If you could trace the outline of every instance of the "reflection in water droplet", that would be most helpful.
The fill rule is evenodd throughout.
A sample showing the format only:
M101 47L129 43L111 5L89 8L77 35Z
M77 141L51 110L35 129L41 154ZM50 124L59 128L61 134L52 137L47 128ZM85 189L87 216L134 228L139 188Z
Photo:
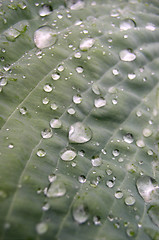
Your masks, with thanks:
M134 141L133 136L131 133L127 133L127 134L123 136L123 139L125 142L130 144Z
M81 95L77 95L73 96L73 102L76 104L80 104L82 102L82 98Z
M21 107L19 110L20 114L25 115L26 115L27 111L28 110L24 107Z
M105 106L106 104L106 100L105 99L101 97L102 98L95 99L94 104L96 108L100 108Z
M42 157L43 157L47 154L46 153L43 149L39 149L37 152L37 156Z
M55 118L50 121L50 126L53 128L61 128L62 125L61 120L57 119L59 118Z
M152 205L148 210L148 214L150 218L155 225L159 227L159 206L157 205Z
M87 126L80 122L76 122L75 124L71 125L70 129L69 130L69 141L75 143L85 143L89 141L92 137L92 133L91 129Z
M135 60L136 58L136 56L131 49L124 49L126 50L122 50L119 55L121 60L123 61L130 62Z
M56 81L56 80L60 79L60 74L56 73L53 73L52 75L52 79Z
M84 175L80 175L78 178L78 181L81 183L85 183L86 181L86 177Z
M88 219L89 215L88 212L88 208L82 204L81 205L75 206L74 205L73 210L72 212L74 220L80 224L85 223Z
M41 130L41 134L42 138L47 139L52 137L53 133L52 134L52 129L51 128L48 128L44 129L42 132Z
M44 4L40 9L39 11L39 15L42 17L50 15L52 12L52 7L49 5Z
M81 67L77 67L76 70L77 73L83 73L83 68Z
M87 51L88 50L94 45L95 41L94 39L90 38L85 38L84 40L83 38L80 44L80 49L83 51Z
M120 199L123 197L123 193L121 191L117 191L115 194L115 198Z
M46 223L42 222L36 225L36 229L37 233L41 235L45 233L45 231L46 233L48 229L48 225Z
M52 86L50 84L46 84L43 88L44 91L49 93L50 92L52 91Z
M53 43L54 45L57 39L57 36L55 32L51 27L47 26L42 26L44 27L41 27L35 31L34 36L34 42L36 46L36 47L41 49L49 47L53 45Z
M102 159L98 156L94 156L94 158L93 156L91 160L92 166L96 167L101 166L102 162Z
M113 156L115 157L119 156L120 153L118 149L116 149L112 151Z
M126 30L136 27L136 23L131 19L126 19L122 21L121 20L120 26L120 30Z
M134 205L135 201L135 198L133 196L129 196L125 198L125 204L129 206L130 206Z
M65 185L61 182L55 181L52 183L51 184L48 191L47 192L47 197L61 197L65 195L66 194L66 190Z
M60 156L62 160L66 161L70 161L74 160L77 155L75 151L71 149L67 149L63 152L62 152Z
M150 129L146 128L144 129L143 130L143 135L144 137L148 137L151 136L152 132Z
M155 179L152 178L148 176L142 176L138 178L136 184L138 191L141 196L144 200L146 202L150 202L158 199L159 197L159 186Z

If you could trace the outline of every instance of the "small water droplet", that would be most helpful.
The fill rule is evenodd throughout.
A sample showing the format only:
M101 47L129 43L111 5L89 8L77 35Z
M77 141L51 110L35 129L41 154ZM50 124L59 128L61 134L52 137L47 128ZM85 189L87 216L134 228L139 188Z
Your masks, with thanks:
M65 66L62 65L58 66L58 71L62 72L63 70L64 72L64 67Z
M27 109L25 107L21 107L19 110L20 114L25 115L27 114Z
M61 128L62 124L61 120L57 119L59 118L55 118L50 121L50 126L53 128Z
M115 194L115 198L120 199L123 197L123 193L121 191L117 191Z
M100 89L96 83L95 82L92 86L92 90L96 95L100 95Z
M127 133L127 134L123 136L123 139L125 142L130 144L133 143L134 139L132 134L131 133Z
M37 156L42 157L43 157L47 154L46 153L43 149L39 149L37 152Z
M90 38L85 38L84 40L83 38L80 44L80 49L83 51L87 51L88 50L94 45L95 41L94 39Z
M148 137L151 136L152 132L150 129L146 128L144 129L143 130L143 135L144 137Z
M131 49L124 49L126 50L122 50L119 55L121 60L123 61L130 62L135 60L136 58L136 56Z
M119 76L119 71L117 69L113 69L112 71L113 75L117 76L118 74Z
M128 73L128 77L131 81L132 80L136 77L136 74L134 73L130 73L129 75Z
M56 110L58 107L56 103L52 103L51 105L51 109L54 110Z
M73 208L73 212L72 210L73 217L76 222L80 224L85 223L88 219L89 215L88 212L88 208L82 204L81 205L75 206Z
M127 228L126 232L129 237L134 237L136 234L134 230L135 229L133 229L129 227L130 228Z
M142 113L139 109L136 113L137 117L141 117L142 115Z
M112 151L113 156L115 157L119 156L120 153L118 149L116 149Z
M45 128L42 132L41 130L41 134L42 138L47 139L52 137L53 133L52 134L52 129L50 128Z
M98 156L93 156L91 160L92 166L96 167L101 166L102 162L102 159Z
M83 68L79 66L79 67L76 68L76 72L80 74L81 73L83 73Z
M9 149L13 149L14 147L14 146L11 142L8 146Z
M96 108L100 108L105 106L106 105L106 101L105 98L101 97L97 99L95 99L94 104Z
M141 148L145 147L145 144L143 140L141 139L136 141L136 145Z
M51 27L47 26L42 26L44 27L41 27L35 31L34 36L34 42L36 46L36 47L41 49L49 47L56 43L57 39L57 36L55 32Z
M42 222L36 225L36 230L39 235L41 235L45 233L45 231L46 233L48 229L48 225L46 223Z
M52 12L52 7L49 5L45 4L40 8L39 13L39 14L42 18L43 17L50 15Z
M75 151L71 149L65 149L60 155L61 159L65 161L70 161L74 160L77 155Z
M49 203L45 203L42 207L42 210L45 211L49 210L50 206Z
M46 84L45 86L44 84L43 90L48 93L52 91L52 86L50 84Z
M80 104L82 102L82 98L81 95L77 94L79 95L74 95L73 98L73 102L76 104Z
M75 58L81 58L81 53L80 52L76 52L74 55Z
M95 216L94 215L93 220L94 225L100 225L101 224L100 217L99 216Z
M48 179L50 183L56 180L56 178L57 178L55 174L52 174L48 176Z
M60 74L56 73L53 73L52 75L52 79L55 80L55 81L60 79Z
M47 192L47 197L61 197L65 195L66 193L66 189L64 183L60 182L56 180L57 181L52 182Z
M157 200L159 197L159 186L155 179L152 178L148 176L142 176L138 178L136 184L138 191L141 196L144 200L146 202L150 202L154 200Z
M129 196L125 198L125 204L129 206L130 206L134 205L136 200L135 199L133 196Z
M108 180L106 183L106 185L110 188L114 187L115 183L113 180Z
M2 77L2 79L0 76L0 85L1 87L6 86L8 82L6 78Z
M78 178L78 181L81 183L85 183L86 181L86 177L84 175L80 175Z
M77 122L72 125L71 126L69 130L69 141L75 143L85 143L89 141L92 137L92 132L90 128L82 123L83 122Z
M75 114L75 110L73 108L69 108L67 111L70 115L74 115Z
M127 18L128 19L123 19L125 20L121 21L120 26L120 30L126 30L136 27L136 23L131 19Z
M46 105L49 103L49 100L46 96L42 101L43 104Z
M148 214L150 218L155 225L159 227L159 206L157 205L152 205L148 210Z

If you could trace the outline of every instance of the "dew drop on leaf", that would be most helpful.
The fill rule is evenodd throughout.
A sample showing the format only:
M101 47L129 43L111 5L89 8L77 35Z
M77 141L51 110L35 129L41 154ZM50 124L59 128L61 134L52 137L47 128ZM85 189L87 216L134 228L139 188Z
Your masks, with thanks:
M96 83L95 82L92 86L92 90L94 94L99 95L100 95L100 89Z
M45 233L45 231L46 233L48 229L48 225L46 223L40 222L42 223L38 223L36 226L36 230L39 235L41 235Z
M37 156L39 157L43 157L47 154L46 153L43 149L39 149L37 152Z
M84 175L80 175L78 178L78 181L81 183L85 183L86 181L86 177Z
M122 50L119 55L121 60L123 61L130 62L135 60L136 58L136 56L131 49L124 49L126 50Z
M51 103L51 108L52 110L56 110L58 107L56 103Z
M43 212L44 211L48 211L50 207L49 203L45 203L42 207Z
M105 99L101 97L102 98L95 99L94 102L95 107L98 108L104 107L106 104L106 100Z
M62 65L58 66L58 71L62 72L63 70L64 72L64 67L65 66Z
M81 53L80 52L76 52L74 55L75 58L81 58Z
M93 220L94 225L100 225L101 224L100 217L99 216L95 216L94 215Z
M106 183L107 187L111 188L114 187L115 183L113 180L108 180Z
M74 115L75 113L75 112L74 108L69 108L67 111L70 115Z
M44 84L43 90L48 93L52 91L52 86L50 84L46 84L45 86Z
M115 198L120 199L123 197L123 193L121 191L117 191L116 193L115 191Z
M49 99L47 97L43 99L42 102L45 106L46 105L49 103Z
M125 142L130 144L133 143L134 139L132 134L131 133L127 133L127 134L123 136L123 139Z
M113 69L112 71L113 75L117 76L118 74L119 76L119 71L117 69Z
M42 18L43 17L50 15L52 12L52 7L49 5L45 4L40 8L39 13L39 14Z
M62 124L61 120L57 118L55 118L50 121L50 126L53 128L61 128Z
M155 225L159 227L159 206L157 205L153 205L149 207L151 208L148 209L148 214L150 218Z
M131 19L127 18L129 19L123 19L125 20L121 21L120 26L120 30L126 30L136 27L136 23Z
M136 74L134 73L130 73L129 75L128 73L128 77L131 81L132 80L136 77Z
M134 197L133 196L129 196L125 198L125 204L129 206L130 206L134 205L135 201L136 201Z
M130 237L134 237L136 234L133 228L128 227L126 231L127 235Z
M81 0L77 0L75 1L68 1L68 7L72 10L80 10L84 8L85 4L85 2Z
M52 137L53 133L52 134L52 129L50 128L45 128L42 132L41 130L41 134L42 138L47 139Z
M151 136L152 132L150 129L146 128L144 128L143 131L143 135L144 137L148 137Z
M50 183L56 180L56 178L57 178L55 174L52 174L48 176L48 179Z
M0 77L0 85L1 87L6 86L8 82L6 78L2 77L1 79Z
M88 208L82 204L81 205L75 206L73 208L72 213L74 220L80 224L85 223L87 221L89 217Z
M145 144L143 140L141 139L140 139L136 141L136 145L141 148L145 147Z
M34 36L34 42L37 48L41 49L49 47L53 45L57 40L57 36L55 32L51 27L47 26L42 26L44 27L41 27L35 31Z
M94 156L94 158L93 156L91 160L92 166L96 167L101 166L102 162L102 159L98 156Z
M81 73L83 73L83 68L79 66L79 67L76 68L76 72L80 74Z
M77 155L75 151L71 149L66 149L65 151L64 149L64 153L63 151L60 156L62 160L66 161L70 161L74 160Z
M14 146L11 142L8 146L9 149L13 149L14 147Z
M47 197L61 197L65 195L66 194L66 190L65 185L61 182L56 181L52 182L47 192Z
M60 74L56 73L53 73L52 75L52 79L55 80L55 81L60 79Z
M80 50L85 51L89 50L94 44L95 42L95 40L91 38L84 38L86 39L82 39L82 41L80 43Z
M156 29L155 25L152 23L148 23L145 28L150 31L155 31Z
M26 107L21 107L19 110L20 114L25 115L27 114L27 110Z
M90 128L81 122L77 122L72 125L71 126L69 130L69 141L75 143L85 143L89 141L92 137L92 132Z
M76 104L80 104L82 102L82 98L81 95L77 94L79 95L74 95L73 98L73 102Z
M116 149L112 151L113 156L115 157L119 156L120 153L118 149Z

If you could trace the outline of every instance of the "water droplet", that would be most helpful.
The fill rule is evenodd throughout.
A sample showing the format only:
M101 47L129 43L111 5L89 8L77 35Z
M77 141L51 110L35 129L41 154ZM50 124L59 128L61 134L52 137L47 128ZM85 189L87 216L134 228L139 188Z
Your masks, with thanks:
M136 234L134 230L135 229L133 229L129 227L130 228L127 228L126 232L129 237L134 237Z
M121 21L120 26L120 30L126 30L136 27L136 23L131 19L127 18L129 19L123 19L125 20Z
M61 120L57 119L59 118L55 118L50 121L50 126L53 128L61 128L62 124Z
M89 141L92 137L92 133L91 129L87 126L80 122L77 122L72 125L71 126L69 130L69 141L75 143L85 143Z
M116 105L118 103L117 99L112 99L113 106L114 105Z
M40 8L39 13L39 15L42 17L50 15L52 12L52 7L49 5L45 4Z
M126 50L122 50L119 55L121 60L123 61L130 62L135 60L136 58L136 56L131 49L124 49Z
M83 73L83 68L81 67L77 67L76 70L77 73Z
M136 184L138 191L141 196L144 200L146 202L150 202L154 200L157 200L159 197L159 186L155 179L152 178L148 176L142 176L138 178Z
M152 132L150 129L146 128L144 129L143 130L143 135L144 137L148 137L151 136Z
M113 75L117 76L118 74L119 76L119 71L117 69L113 69L112 71Z
M136 143L136 145L141 148L145 147L145 145L144 141L140 139L141 140L137 140Z
M81 53L80 52L76 52L74 55L75 58L81 58Z
M84 40L83 38L80 44L80 49L83 51L87 51L88 50L94 45L95 41L94 39L90 38L85 38Z
M82 204L81 205L75 206L74 205L73 210L72 212L74 220L80 224L85 223L88 219L89 215L88 212L88 208Z
M150 218L155 225L159 227L159 206L157 205L152 205L148 210L148 214Z
M53 133L52 134L52 129L51 128L48 128L44 129L42 132L41 130L41 134L42 138L47 139L52 137Z
M101 98L95 99L94 104L96 108L100 108L105 106L106 104L106 100L104 98L100 97Z
M46 223L42 222L36 225L36 229L37 233L41 235L45 233L45 231L46 233L48 229L48 225Z
M120 199L123 197L123 193L121 191L117 191L115 194L115 198Z
M21 107L19 110L20 114L25 115L26 115L27 111L28 110L24 107Z
M75 114L75 110L73 108L69 108L67 111L70 115L74 115Z
M64 72L64 67L65 66L62 65L58 66L58 71L62 72L63 70Z
M6 86L8 82L6 78L2 77L1 79L0 77L0 85L1 87Z
M55 81L60 79L60 74L56 73L53 73L52 75L52 79L55 80Z
M112 188L115 184L116 183L112 180L108 180L106 183L106 185L110 188Z
M56 103L52 103L51 105L51 109L54 110L56 110L58 107Z
M49 181L50 183L56 180L56 178L57 178L55 174L52 174L48 176Z
M42 101L43 104L46 105L49 103L49 100L46 96Z
M128 73L128 77L131 81L132 80L136 77L136 74L134 73L130 73L129 75Z
M37 156L42 157L43 157L47 154L46 153L43 149L39 149L37 152Z
M133 143L134 139L132 134L131 133L127 133L127 134L123 136L123 139L125 142L130 144Z
M11 142L8 146L9 149L13 149L14 147L14 146Z
M73 0L73 5L70 1L70 4L69 1L68 2L69 4L67 5L69 6L71 10L79 10L84 8L85 4L85 2L81 0L76 1L78 0L74 1Z
M115 157L119 156L120 153L118 149L116 149L112 151L113 156Z
M57 40L57 36L55 32L51 27L47 26L42 26L44 27L41 27L35 31L34 36L34 42L36 46L36 47L41 49L49 47L53 45Z
M47 197L61 197L65 195L66 194L66 190L65 185L61 182L56 181L52 182L47 192Z
M93 220L94 225L100 225L101 224L100 217L99 216L95 216L94 215Z
M155 25L151 23L148 23L145 28L150 31L155 31L156 29Z
M96 95L100 95L100 89L96 83L95 82L92 86L92 90Z
M81 183L85 183L86 181L86 177L84 175L80 175L78 178L78 181Z
M76 104L80 104L82 102L82 98L81 95L78 94L78 95L73 96L73 102Z
M102 162L102 159L98 156L94 156L94 158L93 156L91 160L92 166L96 167L101 166Z
M129 196L125 198L125 204L129 206L130 206L134 205L135 201L135 198L133 196Z
M19 32L21 31L19 31L14 28L10 27L9 29L4 32L4 34L7 40L10 41L15 41L17 37L19 37L21 33Z
M48 93L52 91L52 86L50 84L46 84L43 88L44 91Z
M142 113L139 109L136 113L137 117L141 117L142 115Z
M60 156L62 160L66 161L70 161L74 160L77 155L75 151L71 149L67 149L63 151Z
M42 207L42 210L45 211L49 210L50 206L49 203L45 203Z

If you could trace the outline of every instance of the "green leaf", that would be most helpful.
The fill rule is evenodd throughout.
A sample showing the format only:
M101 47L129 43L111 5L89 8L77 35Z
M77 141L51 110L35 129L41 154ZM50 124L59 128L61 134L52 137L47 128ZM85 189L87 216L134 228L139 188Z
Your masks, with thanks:
M19 240L76 240L80 239L89 240L123 240L134 239L155 240L159 239L158 219L159 203L159 182L158 135L159 87L158 79L159 71L159 32L158 28L159 20L159 4L157 0L148 1L144 0L99 0L75 1L67 0L41 1L21 0L11 1L7 0L0 3L0 155L0 240L14 239Z

